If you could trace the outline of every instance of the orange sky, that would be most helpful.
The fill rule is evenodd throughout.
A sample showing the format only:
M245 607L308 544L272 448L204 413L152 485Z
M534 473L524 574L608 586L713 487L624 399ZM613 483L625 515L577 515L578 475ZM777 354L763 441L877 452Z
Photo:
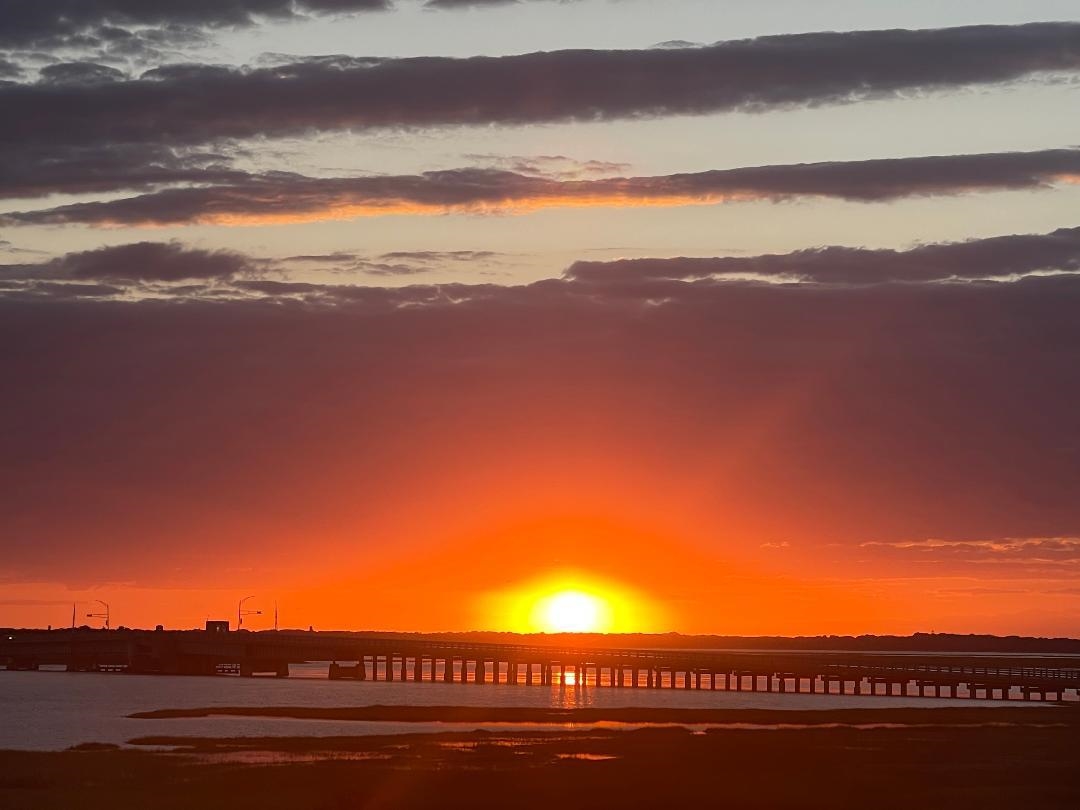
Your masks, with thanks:
M1011 298L934 303L936 292L788 292L720 286L711 301L642 310L608 302L569 303L542 287L510 292L482 304L395 309L193 305L185 308L122 305L101 322L98 309L76 308L4 320L25 339L21 363L43 381L9 400L8 466L0 471L8 536L0 594L0 624L67 624L71 599L110 601L116 624L196 627L207 616L229 618L242 595L267 612L249 625L267 628L275 599L285 626L400 630L521 629L491 605L498 594L534 593L537 580L574 576L634 594L635 621L654 631L793 634L936 631L1070 634L1077 601L1076 502L1069 484L1070 456L1053 450L1073 428L1055 355L1040 354L1038 333L1008 335L1014 347L972 365L967 341L983 341L979 318L1000 319ZM1065 329L1067 306L1054 300L1039 328ZM1030 401L1041 402L1039 420L1016 419ZM77 364L56 347L79 345Z
M283 626L408 631L535 630L538 607L562 592L583 596L611 629L741 634L968 632L1075 635L1080 595L1080 178L1077 17L1055 0L967 3L615 2L321 2L139 3L106 4L26 4L0 31L0 353L0 625L63 625L106 600L116 625L191 627L233 615L239 598L262 611L248 626L269 628L276 601Z
M236 602L241 596L255 595L244 607L263 610L263 615L246 617L244 625L252 629L272 628L274 603L279 605L282 627L419 631L482 629L524 632L538 629L524 620L520 608L568 587L581 588L611 601L615 632L679 632L742 635L795 635L929 632L970 632L1069 635L1080 594L1067 579L992 579L985 576L924 576L915 571L894 571L879 562L858 576L858 567L786 544L718 554L687 538L673 539L682 527L671 524L644 531L601 519L563 519L501 525L478 539L454 537L378 555L358 555L331 562L299 553L287 555L267 570L249 551L253 569L227 572L244 587L151 587L121 584L76 589L45 583L0 586L0 607L9 625L68 624L73 599L78 601L79 623L100 624L82 615L98 608L95 598L111 602L114 625L198 627L206 617L235 619Z

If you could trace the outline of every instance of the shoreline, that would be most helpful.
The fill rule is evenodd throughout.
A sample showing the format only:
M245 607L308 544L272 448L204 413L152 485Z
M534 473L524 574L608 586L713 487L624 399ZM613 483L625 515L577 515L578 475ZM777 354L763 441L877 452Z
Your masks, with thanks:
M809 726L840 724L853 725L889 722L913 726L942 723L982 725L990 719L998 723L1024 723L1037 717L1045 722L1051 713L1056 722L1080 722L1080 708L1067 702L1019 706L1013 705L960 706L833 709L695 709L639 707L583 708L566 709L523 707L374 705L354 707L246 706L163 709L131 713L128 718L153 720L225 717L276 718L368 722L522 723L562 725L604 723L690 725L739 723L767 725L784 724Z

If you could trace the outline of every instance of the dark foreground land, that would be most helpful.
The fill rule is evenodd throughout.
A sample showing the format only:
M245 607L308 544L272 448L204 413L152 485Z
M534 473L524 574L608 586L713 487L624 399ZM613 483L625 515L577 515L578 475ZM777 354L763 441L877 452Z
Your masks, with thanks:
M331 738L147 739L141 743L176 746L172 753L143 750L88 750L53 753L0 752L0 806L6 810L154 808L158 810L272 810L343 810L347 808L662 808L686 807L781 808L1080 808L1080 712L1070 707L941 711L893 709L832 718L832 723L790 728L786 711L767 719L773 727L716 729L697 733L680 727L658 727L629 731L479 732L456 734ZM745 717L750 724L762 724L764 719Z

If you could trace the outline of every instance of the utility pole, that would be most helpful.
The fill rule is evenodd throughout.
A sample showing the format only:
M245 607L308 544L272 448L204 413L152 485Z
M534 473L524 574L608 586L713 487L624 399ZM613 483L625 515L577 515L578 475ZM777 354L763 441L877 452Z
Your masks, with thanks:
M86 614L87 618L99 618L104 620L104 629L109 630L110 628L110 605L102 600L94 600L96 602L104 607L104 613L97 613L91 612Z
M274 608L274 631L277 632L278 630L278 604L275 599Z
M242 629L243 617L247 615L261 615L261 610L244 610L243 607L244 603L248 600L254 598L253 594L252 596L246 596L239 601L237 615L238 619L237 626L237 630Z

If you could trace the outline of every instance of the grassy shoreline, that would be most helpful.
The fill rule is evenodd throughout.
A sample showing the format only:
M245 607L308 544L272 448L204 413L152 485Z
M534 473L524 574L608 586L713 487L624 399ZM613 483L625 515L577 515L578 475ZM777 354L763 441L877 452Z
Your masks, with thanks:
M416 722L565 724L609 722L639 724L725 724L729 723L806 725L896 723L913 725L946 723L961 724L1046 722L1052 716L1055 722L1080 721L1080 704L1017 705L945 706L929 708L856 708L811 710L801 709L699 709L639 707L581 708L567 709L527 707L372 705L355 707L296 707L284 706L163 709L129 714L134 719L173 719L221 717L253 717L370 722Z

